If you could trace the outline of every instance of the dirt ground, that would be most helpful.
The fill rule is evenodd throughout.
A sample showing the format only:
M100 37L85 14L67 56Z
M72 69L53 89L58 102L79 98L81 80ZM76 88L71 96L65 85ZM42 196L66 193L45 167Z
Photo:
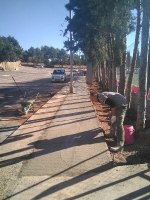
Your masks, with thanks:
M147 121L147 125L145 129L140 133L138 137L134 137L134 144L130 145L126 145L123 152L121 153L119 152L114 154L110 152L114 161L114 165L116 166L121 165L128 165L139 164L150 163L150 122L148 123ZM88 89L89 87L91 101L92 101L98 117L101 127L106 135L110 133L109 116L110 112L110 108L106 106L104 106L97 101L97 99L94 94L96 93L100 93L101 89L98 83L95 79L93 79L92 84L88 84ZM127 114L125 119L124 121L124 125L132 125L135 129L136 119L136 113L132 110L130 110ZM110 138L112 139L105 138L108 146L115 146L116 144L116 139Z

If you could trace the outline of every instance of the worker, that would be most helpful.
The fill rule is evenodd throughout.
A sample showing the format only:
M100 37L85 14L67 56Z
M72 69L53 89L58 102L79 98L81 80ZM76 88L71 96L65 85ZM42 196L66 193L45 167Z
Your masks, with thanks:
M110 150L114 152L122 151L124 149L125 135L123 124L127 109L127 101L125 97L119 93L115 92L103 92L97 95L97 97L98 101L107 105L111 108L111 112L112 116L110 122L111 120L111 123L112 127L115 122L116 128L117 145L114 147L110 147ZM107 137L111 137L112 133L109 134L111 135Z

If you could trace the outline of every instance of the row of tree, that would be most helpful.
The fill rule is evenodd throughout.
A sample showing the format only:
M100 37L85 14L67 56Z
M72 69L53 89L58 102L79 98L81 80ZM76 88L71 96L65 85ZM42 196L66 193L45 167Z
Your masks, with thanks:
M99 1L95 0L70 0L66 7L69 12L73 11L73 17L66 17L68 24L64 34L65 36L69 31L72 38L71 40L65 42L65 47L73 52L80 50L83 52L88 62L92 63L93 68L93 72L102 86L104 90L117 91L117 67L120 72L120 81L119 92L125 96L126 72L127 61L126 42L126 36L136 30L135 44L131 62L131 67L128 81L128 88L126 96L128 101L128 108L130 108L131 88L133 75L136 64L138 52L139 37L141 28L142 28L142 36L140 61L138 64L140 65L139 82L140 91L139 94L139 100L137 112L137 122L136 127L137 133L145 127L145 117L146 103L147 89L150 86L146 84L150 78L148 70L149 38L150 7L149 0L103 0ZM132 12L131 12L134 8L137 12L137 16L134 16ZM141 14L143 11L143 19L141 24Z
M37 48L31 47L27 50L23 50L21 46L20 46L18 42L15 38L10 36L9 37L5 37L4 36L0 37L0 62L15 61L16 61L20 59L23 61L21 62L31 62L36 64L39 63L43 63L49 66L56 64L63 65L68 64L69 66L70 62L70 57L66 50L47 46L42 46L41 48ZM84 55L82 55L74 54L73 59L73 64L76 65L85 65L85 60Z
M52 47L47 46L43 46L40 48L35 48L31 47L26 51L23 52L23 59L21 59L25 62L39 63L43 62L44 63L48 66L55 65L53 64L65 65L69 65L70 63L70 56L67 52L67 51L62 48L62 49L55 48L51 46ZM73 59L73 64L76 65L85 65L85 59L83 55L74 54Z

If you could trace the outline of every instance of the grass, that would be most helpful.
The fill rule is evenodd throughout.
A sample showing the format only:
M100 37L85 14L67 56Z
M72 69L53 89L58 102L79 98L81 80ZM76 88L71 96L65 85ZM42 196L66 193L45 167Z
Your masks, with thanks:
M132 82L132 85L137 85L138 87L139 83L139 79L138 81L139 75L140 74L134 74ZM126 81L127 83L128 79L129 74L126 74ZM119 74L118 76L118 81L119 79Z
M139 79L138 81L139 77L139 74L134 74L132 82L132 85L137 85L138 87L139 83ZM129 74L126 74L126 82L127 82Z

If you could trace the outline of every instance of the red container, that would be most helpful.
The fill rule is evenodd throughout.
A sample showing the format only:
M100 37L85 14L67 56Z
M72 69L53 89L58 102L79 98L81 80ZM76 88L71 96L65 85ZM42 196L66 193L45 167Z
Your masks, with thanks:
M135 131L133 126L129 125L125 125L124 127L125 135L125 145L129 145L134 143L134 131Z
M132 86L132 92L133 92L137 94L139 93L139 86L133 85Z
M150 98L150 89L148 92L148 98Z

